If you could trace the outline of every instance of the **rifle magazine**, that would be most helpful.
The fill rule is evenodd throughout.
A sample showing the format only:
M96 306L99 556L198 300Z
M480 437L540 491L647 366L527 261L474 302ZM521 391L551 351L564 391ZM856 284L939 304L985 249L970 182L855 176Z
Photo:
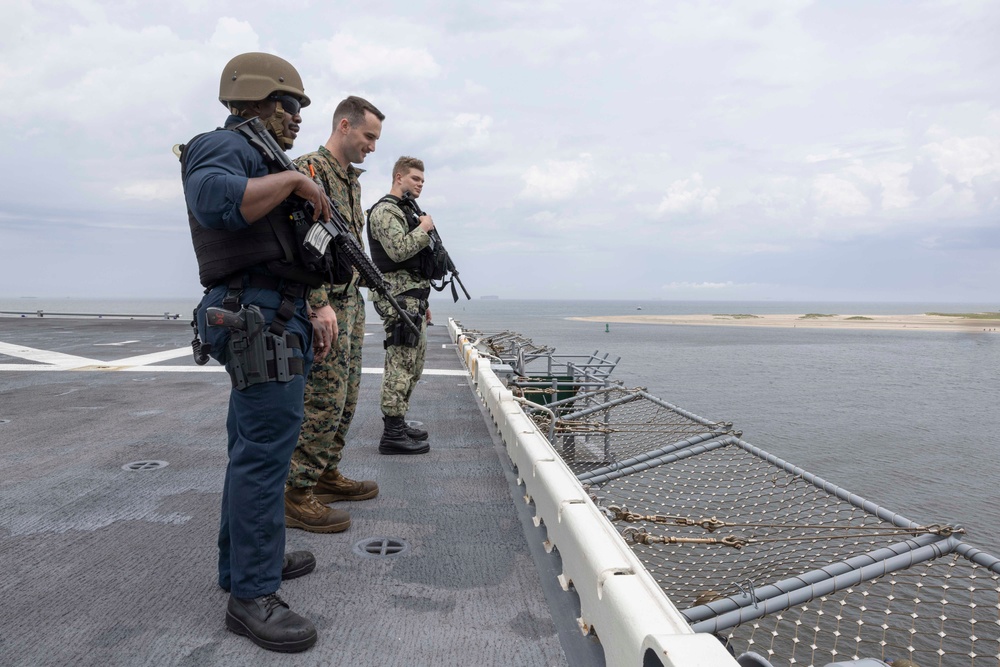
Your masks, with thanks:
M314 223L307 233L303 245L312 253L320 258L326 251L332 238L328 231L319 223Z

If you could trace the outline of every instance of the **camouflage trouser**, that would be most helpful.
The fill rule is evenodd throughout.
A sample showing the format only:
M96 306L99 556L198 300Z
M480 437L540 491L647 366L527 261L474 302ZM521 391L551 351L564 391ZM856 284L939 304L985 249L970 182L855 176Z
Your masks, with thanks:
M337 468L341 460L348 430L354 415L359 392L365 322L365 303L357 287L352 287L345 296L331 298L330 302L336 314L339 328L338 346L331 349L325 358L315 360L307 380L305 390L305 413L299 439L291 460L287 484L290 488L312 488L323 473Z
M397 299L404 309L410 312L418 312L422 317L420 343L416 348L399 345L392 345L386 349L383 380L381 390L381 409L384 415L392 417L402 417L406 415L413 390L423 371L426 346L426 327L425 314L426 302L412 297L401 297ZM374 303L377 312L382 318L387 335L391 332L397 321L396 314L387 301L380 296L376 296Z

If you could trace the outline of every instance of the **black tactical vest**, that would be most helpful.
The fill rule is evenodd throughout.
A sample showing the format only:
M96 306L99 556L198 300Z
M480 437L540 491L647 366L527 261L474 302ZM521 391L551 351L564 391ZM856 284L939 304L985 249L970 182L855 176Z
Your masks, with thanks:
M419 226L419 220L406 210L399 206L400 199L392 195L387 195L374 204L368 212L368 218L367 233L371 258L374 264L384 273L402 270L409 270L426 279L430 279L432 274L434 256L432 250L428 247L422 249L413 256L401 262L394 262L389 256L382 245L371 233L371 213L380 205L386 202L391 203L401 210L409 232Z
M244 229L236 231L211 229L200 224L188 208L188 215L193 244L199 268L199 278L202 285L208 288L227 281L229 276L256 266L263 266L274 276L316 288L330 280L330 270L334 263L332 242L323 258L313 259L303 247L302 241L311 224L307 216L297 212L297 207L286 200L266 216ZM182 178L186 172L185 146L181 147ZM280 167L268 164L269 174L281 171Z

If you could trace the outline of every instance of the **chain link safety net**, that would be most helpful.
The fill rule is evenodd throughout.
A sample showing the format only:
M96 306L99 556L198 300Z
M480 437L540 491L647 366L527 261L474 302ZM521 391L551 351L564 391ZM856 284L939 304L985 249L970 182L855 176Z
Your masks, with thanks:
M750 650L779 665L816 665L869 658L927 667L996 666L1000 663L1000 560L961 541L962 530L942 525L919 525L818 478L742 440L730 423L706 420L637 389L627 389L602 376L600 389L585 372L561 365L568 378L555 388L569 393L540 407L529 395L524 408L660 586L696 631L713 633L737 655ZM534 350L533 363L554 351L505 331L501 343L489 351L514 369L509 388L524 388L524 349Z

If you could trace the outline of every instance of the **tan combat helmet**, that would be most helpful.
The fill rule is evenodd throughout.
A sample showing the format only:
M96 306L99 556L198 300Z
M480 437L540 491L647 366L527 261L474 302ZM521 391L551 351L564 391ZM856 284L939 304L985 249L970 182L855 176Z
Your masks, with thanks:
M276 92L287 92L299 98L303 107L310 105L310 99L306 96L300 75L292 65L280 57L264 53L252 52L239 55L231 59L224 69L220 81L219 101L228 108L229 102L240 101L259 101Z

